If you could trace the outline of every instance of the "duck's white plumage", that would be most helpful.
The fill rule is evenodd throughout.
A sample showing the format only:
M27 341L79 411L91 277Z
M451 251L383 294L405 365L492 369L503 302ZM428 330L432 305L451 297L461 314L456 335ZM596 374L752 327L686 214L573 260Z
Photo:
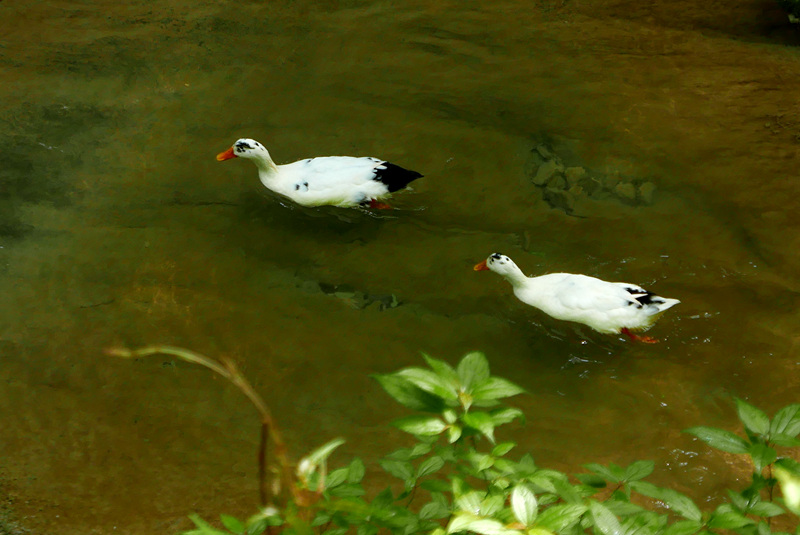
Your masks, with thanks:
M217 160L222 161L236 157L251 159L258 168L259 178L265 187L304 206L332 205L342 207L354 207L361 206L386 207L378 202L385 199L394 192L404 188L412 181L423 175L377 158L367 157L334 156L310 158L283 165L275 164L266 148L257 141L250 139L239 139L226 151L217 155Z
M511 283L515 296L523 302L539 309L557 319L582 323L601 333L624 333L632 338L650 342L656 341L647 337L638 337L631 332L649 329L664 311L679 303L678 299L662 298L634 284L618 282L609 282L580 274L556 273L535 277L527 277L509 257L495 252L484 261L475 266L475 270L491 270L501 275Z

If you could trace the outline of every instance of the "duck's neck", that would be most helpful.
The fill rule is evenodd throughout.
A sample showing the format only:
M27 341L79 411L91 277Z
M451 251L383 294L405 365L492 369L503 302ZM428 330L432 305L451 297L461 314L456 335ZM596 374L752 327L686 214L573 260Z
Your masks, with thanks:
M504 276L511 284L515 288L525 285L530 280L516 265L512 270L504 274Z
M267 151L264 151L264 154L259 154L258 157L251 158L259 170L259 175L262 179L262 180L274 178L278 172L278 168Z

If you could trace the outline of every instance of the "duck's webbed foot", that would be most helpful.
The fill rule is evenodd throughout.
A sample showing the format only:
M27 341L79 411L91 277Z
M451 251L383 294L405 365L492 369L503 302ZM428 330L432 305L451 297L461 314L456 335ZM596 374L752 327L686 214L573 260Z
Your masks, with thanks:
M644 343L649 343L651 344L660 342L659 340L648 336L639 336L632 332L627 328L622 328L620 331L621 334L624 334L629 337L632 341L636 341Z

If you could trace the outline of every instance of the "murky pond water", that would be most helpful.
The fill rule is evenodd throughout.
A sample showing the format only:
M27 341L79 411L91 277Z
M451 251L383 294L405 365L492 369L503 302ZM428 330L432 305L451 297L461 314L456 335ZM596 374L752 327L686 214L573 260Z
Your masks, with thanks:
M513 379L531 393L514 400L530 420L508 432L542 464L575 472L588 461L627 463L644 458L657 461L655 480L713 502L722 486L746 475L746 467L712 452L679 431L695 424L735 426L732 398L743 397L771 412L797 399L800 332L800 107L800 39L771 1L751 0L739 6L678 1L633 7L625 2L420 2L245 3L176 1L122 6L110 2L2 4L0 114L5 160L0 172L0 349L0 507L7 530L36 533L169 533L188 526L187 512L247 514L255 506L257 419L240 393L207 372L166 358L119 362L101 354L111 345L171 344L233 358L268 400L297 454L340 434L349 439L341 454L373 459L403 438L383 426L402 413L368 375L421 364L420 351L454 362L470 349L486 351L495 374ZM681 301L651 332L662 344L636 344L549 319L516 301L502 279L470 269L494 250L510 254L528 274L567 271L638 283ZM265 143L279 163L321 154L380 156L426 174L393 202L397 210L378 214L292 207L265 193L248 161L217 163L213 157L241 136ZM542 144L567 166L582 167L605 184L600 196L548 197L530 179ZM617 181L655 186L651 203L618 196Z

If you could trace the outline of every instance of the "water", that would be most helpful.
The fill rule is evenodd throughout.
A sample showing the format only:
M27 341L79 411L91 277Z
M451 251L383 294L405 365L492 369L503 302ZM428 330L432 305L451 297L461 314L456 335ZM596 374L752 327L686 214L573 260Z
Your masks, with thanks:
M101 349L114 345L172 344L233 358L268 401L296 455L339 435L349 438L341 453L373 459L404 439L383 426L402 413L368 376L422 363L420 351L454 362L470 349L485 350L495 374L513 379L531 393L514 400L530 420L506 433L541 464L579 472L581 463L656 460L654 480L713 503L724 486L748 476L748 466L710 451L679 430L702 423L736 429L732 397L745 397L770 412L796 400L800 247L797 166L800 117L795 98L800 76L797 36L770 2L753 2L717 13L687 2L631 7L628 3L508 2L477 7L455 2L352 2L269 4L163 2L145 6L48 2L23 7L4 5L2 138L6 158L0 174L0 283L2 287L0 423L2 449L0 510L16 525L36 533L170 533L188 526L187 512L249 514L256 503L257 417L238 391L206 371L164 357L130 362L105 358ZM634 282L683 301L651 330L661 345L634 344L546 318L516 301L505 281L470 267L496 250L511 255L528 274L569 271ZM381 156L427 175L393 201L398 210L374 217L354 211L299 209L264 193L249 162L213 160L239 136L264 142L279 163L316 155L344 154ZM545 141L564 161L596 173L656 184L653 205L588 200L571 216L550 207L528 177L531 149Z

